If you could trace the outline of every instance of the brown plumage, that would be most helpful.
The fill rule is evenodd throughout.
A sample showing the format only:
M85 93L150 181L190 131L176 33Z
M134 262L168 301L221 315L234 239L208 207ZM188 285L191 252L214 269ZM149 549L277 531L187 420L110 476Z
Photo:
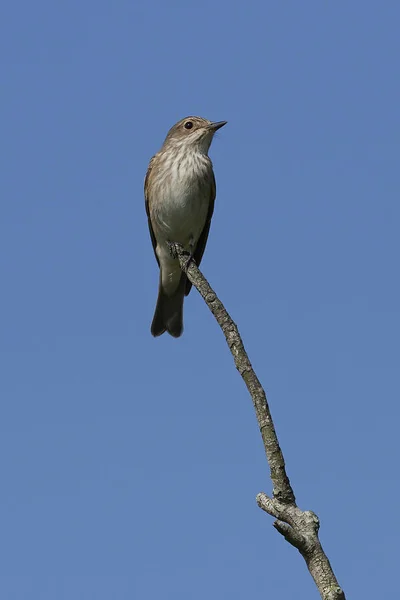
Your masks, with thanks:
M145 202L151 239L155 255L160 268L160 277L158 298L151 329L153 335L158 336L167 331L174 337L179 337L183 330L183 304L184 296L189 294L192 285L181 270L177 259L172 258L168 246L168 242L177 242L190 252L197 265L200 265L208 237L214 206L216 190L213 168L208 153L215 131L227 123L225 122L214 123L199 117L187 117L179 122L170 129L161 149L150 161L145 180Z

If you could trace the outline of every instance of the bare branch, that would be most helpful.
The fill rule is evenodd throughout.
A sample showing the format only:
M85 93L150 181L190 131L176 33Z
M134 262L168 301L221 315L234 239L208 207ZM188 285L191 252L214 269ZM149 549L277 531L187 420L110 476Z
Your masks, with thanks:
M327 557L324 552L318 537L319 519L313 512L300 510L297 506L294 493L285 469L285 464L272 419L265 392L253 369L240 336L238 329L214 291L192 260L188 260L188 255L179 244L172 244L182 269L202 296L222 330L234 359L235 365L246 385L252 399L269 466L273 489L272 499L264 493L257 494L258 506L275 518L274 527L291 545L298 549L305 561L323 600L345 600L345 594L340 587Z

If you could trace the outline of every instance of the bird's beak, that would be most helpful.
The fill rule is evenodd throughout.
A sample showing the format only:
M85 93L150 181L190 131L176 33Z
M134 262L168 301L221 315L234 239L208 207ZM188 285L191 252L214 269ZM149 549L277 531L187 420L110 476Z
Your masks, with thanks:
M222 127L227 124L227 121L222 121L218 122L215 122L211 123L208 127L211 131L215 132L216 131Z

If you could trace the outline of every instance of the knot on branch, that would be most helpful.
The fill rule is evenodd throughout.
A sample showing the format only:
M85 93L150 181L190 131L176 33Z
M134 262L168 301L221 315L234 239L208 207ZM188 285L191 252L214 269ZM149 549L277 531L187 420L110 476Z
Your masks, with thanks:
M256 498L258 506L266 512L277 519L273 525L284 538L303 553L310 553L313 549L315 545L319 543L318 538L319 520L316 514L311 511L303 511L297 507L295 503L283 503L274 498L270 498L264 493L259 493Z
M326 591L326 592L325 596L326 600L345 600L345 595L343 590L337 585L332 585L330 589Z

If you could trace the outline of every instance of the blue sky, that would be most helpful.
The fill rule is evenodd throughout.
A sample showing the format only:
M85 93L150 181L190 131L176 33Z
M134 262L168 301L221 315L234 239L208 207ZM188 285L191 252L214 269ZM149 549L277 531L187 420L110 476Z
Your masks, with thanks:
M252 406L217 325L195 289L185 302L185 331L182 339L152 338L149 330L156 299L158 273L149 238L143 202L143 181L148 161L174 122L190 113L228 122L210 148L217 179L217 203L202 268L239 327L250 357L266 389L298 503L320 515L322 542L348 598L393 597L400 530L398 460L400 325L399 228L400 85L398 64L400 4L394 1L306 2L134 2L130 1L4 2L0 17L2 91L0 247L1 307L0 451L1 495L0 594L6 600L59 600L248 598L258 596L319 598L301 557L273 529L271 519L256 507L255 494L272 489Z

